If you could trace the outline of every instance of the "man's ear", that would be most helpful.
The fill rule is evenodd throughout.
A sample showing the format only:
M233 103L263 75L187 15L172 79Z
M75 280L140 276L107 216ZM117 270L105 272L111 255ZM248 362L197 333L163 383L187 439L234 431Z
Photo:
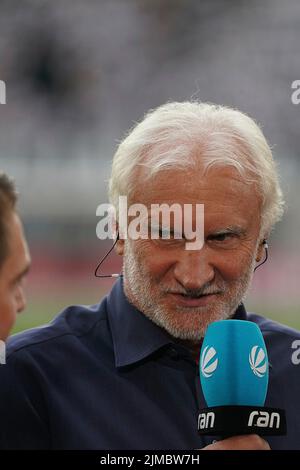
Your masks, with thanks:
M117 241L114 248L117 254L121 256L123 256L124 252L124 240L123 236L121 239L120 234L120 230L118 222L115 223L115 227L116 233Z
M262 259L265 253L265 246L266 238L263 238L260 242L257 250L256 257L256 262L260 262Z
M258 247L256 255L256 262L260 262L262 259L264 252L264 246L263 242L261 242Z
M117 254L121 256L123 256L124 252L124 240L122 239L118 239L114 248Z

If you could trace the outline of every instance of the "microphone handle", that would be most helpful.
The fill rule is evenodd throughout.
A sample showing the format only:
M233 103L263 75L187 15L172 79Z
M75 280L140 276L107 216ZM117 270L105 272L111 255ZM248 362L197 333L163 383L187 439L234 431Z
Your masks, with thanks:
M200 435L223 436L223 438L246 434L257 434L261 436L277 436L286 435L287 430L285 412L283 409L256 406L227 405L225 406L220 406L205 408L199 411L198 420L198 432Z

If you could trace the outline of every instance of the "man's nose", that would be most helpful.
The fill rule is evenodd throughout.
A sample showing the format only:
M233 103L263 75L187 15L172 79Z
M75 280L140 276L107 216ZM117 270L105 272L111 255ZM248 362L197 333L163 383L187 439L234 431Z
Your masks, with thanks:
M200 250L185 250L180 259L176 264L174 271L174 274L178 282L186 289L198 289L207 283L213 281L215 274L215 270L212 261L209 256L204 247Z
M24 291L20 287L17 297L17 313L21 313L26 307L26 299Z

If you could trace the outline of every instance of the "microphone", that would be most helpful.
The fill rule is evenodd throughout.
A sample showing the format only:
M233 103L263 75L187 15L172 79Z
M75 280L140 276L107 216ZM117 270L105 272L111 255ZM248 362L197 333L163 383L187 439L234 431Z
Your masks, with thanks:
M200 435L222 436L227 437L245 434L274 435L286 435L286 422L284 410L264 407L268 386L268 372L269 366L267 352L264 340L258 325L250 321L238 320L222 320L211 323L208 328L202 345L199 364L201 384L207 407L199 411L198 420L198 431Z

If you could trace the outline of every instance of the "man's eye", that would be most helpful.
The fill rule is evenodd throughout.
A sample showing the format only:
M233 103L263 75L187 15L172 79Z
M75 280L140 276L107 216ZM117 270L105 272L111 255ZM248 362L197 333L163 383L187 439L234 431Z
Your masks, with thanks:
M230 239L234 237L234 234L230 233L222 233L214 235L211 236L211 240L218 241L222 242Z
M160 229L159 232L159 237L163 239L170 239L174 238L174 232L166 229Z
M215 240L220 241L224 241L227 237L228 239L228 235L230 234L220 234L215 236Z
M167 229L159 228L155 228L157 227L153 228L152 229L151 234L160 239L169 239L173 238L174 234L173 232Z
M184 236L180 233L177 232L172 229L165 229L160 227L160 228L156 227L152 232L152 236L154 241L156 240L156 241L165 246L175 247L182 243L184 240Z

